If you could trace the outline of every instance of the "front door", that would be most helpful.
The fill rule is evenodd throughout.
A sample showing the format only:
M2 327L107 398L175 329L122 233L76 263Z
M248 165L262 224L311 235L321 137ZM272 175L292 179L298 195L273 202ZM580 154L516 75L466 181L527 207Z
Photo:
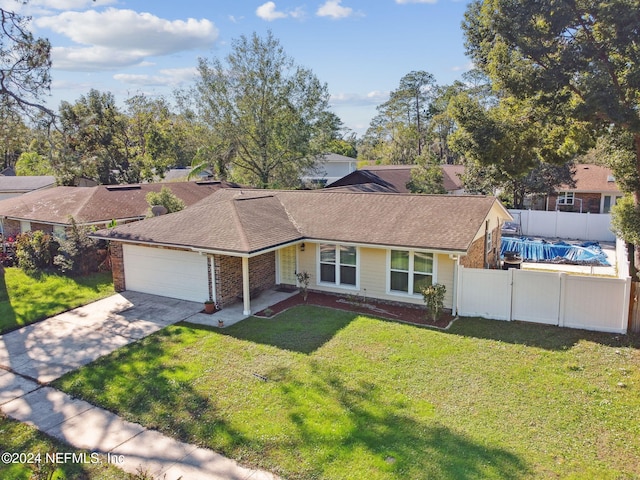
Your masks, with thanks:
M297 285L296 270L296 254L297 248L295 245L279 250L279 262L280 284Z

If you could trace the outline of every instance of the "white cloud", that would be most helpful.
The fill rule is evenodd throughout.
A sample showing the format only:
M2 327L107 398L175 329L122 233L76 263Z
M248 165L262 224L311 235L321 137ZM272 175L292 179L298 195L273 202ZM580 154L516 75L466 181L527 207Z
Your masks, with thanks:
M334 19L346 18L350 16L354 13L352 8L342 6L341 3L342 0L327 0L324 4L319 7L316 13L316 15L323 17L330 17Z
M271 21L284 18L288 17L288 13L276 11L276 4L272 1L270 1L260 6L256 10L256 15L266 21Z
M268 1L256 9L256 15L264 20L269 21L274 21L274 20L287 18L302 19L305 15L303 7L298 7L294 10L282 11L278 11L276 5L273 1Z
M193 49L211 47L218 37L218 31L213 23L205 19L198 20L194 19L168 21L148 13L139 13L132 10L122 10L110 8L102 12L92 11L80 12L65 12L58 15L41 17L35 21L39 27L50 29L69 38L78 45L69 47L57 47L52 50L53 67L57 69L90 71L138 64L149 56L160 56Z
M196 68L185 68L183 69L163 69L159 71L157 75L133 74L117 74L113 76L114 79L123 83L131 85L148 87L150 86L175 87L185 82L192 82L198 73Z
M375 90L365 94L353 93L345 93L331 94L330 104L334 105L364 106L378 105L388 100L389 98L389 91L379 91Z

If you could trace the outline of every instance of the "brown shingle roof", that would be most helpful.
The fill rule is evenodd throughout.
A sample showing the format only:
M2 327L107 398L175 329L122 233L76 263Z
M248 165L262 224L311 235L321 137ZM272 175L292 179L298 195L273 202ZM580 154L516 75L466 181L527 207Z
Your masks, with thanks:
M305 239L377 245L384 245L466 252L490 210L496 202L495 198L479 196L414 195L317 191L288 191L220 190L192 207L179 212L99 232L95 235L103 238L191 247L240 253L252 253L293 241Z
M593 164L577 164L575 170L574 179L576 183L575 189L564 185L557 190L562 191L570 191L590 193L605 192L621 192L615 181L611 169L604 166Z
M113 219L126 219L144 217L149 207L146 201L146 194L152 191L159 192L163 186L167 187L188 206L201 200L224 186L235 186L231 184L191 182L171 182L150 184L84 187L57 187L30 193L0 201L0 216L31 221L58 224L69 225L69 217L72 216L80 223L108 222Z

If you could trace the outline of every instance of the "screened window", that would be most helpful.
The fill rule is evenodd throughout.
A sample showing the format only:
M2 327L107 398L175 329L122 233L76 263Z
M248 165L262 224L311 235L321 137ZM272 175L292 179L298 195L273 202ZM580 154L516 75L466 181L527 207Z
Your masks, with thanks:
M433 254L429 253L405 251L399 250L390 250L390 265L389 282L391 291L410 294L415 293L420 293L420 288L424 285L431 285L433 282Z
M349 246L329 244L320 244L320 281L324 283L333 283L337 285L352 286L356 286L357 282L357 250L355 246Z

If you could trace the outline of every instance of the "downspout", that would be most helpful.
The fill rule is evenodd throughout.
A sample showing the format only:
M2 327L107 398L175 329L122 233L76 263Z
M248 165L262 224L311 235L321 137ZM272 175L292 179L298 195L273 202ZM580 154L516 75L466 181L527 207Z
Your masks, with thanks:
M488 237L487 237L489 230L489 220L485 220L485 232L483 246L483 254L484 268L487 269L489 268L488 261L488 254L487 241Z

